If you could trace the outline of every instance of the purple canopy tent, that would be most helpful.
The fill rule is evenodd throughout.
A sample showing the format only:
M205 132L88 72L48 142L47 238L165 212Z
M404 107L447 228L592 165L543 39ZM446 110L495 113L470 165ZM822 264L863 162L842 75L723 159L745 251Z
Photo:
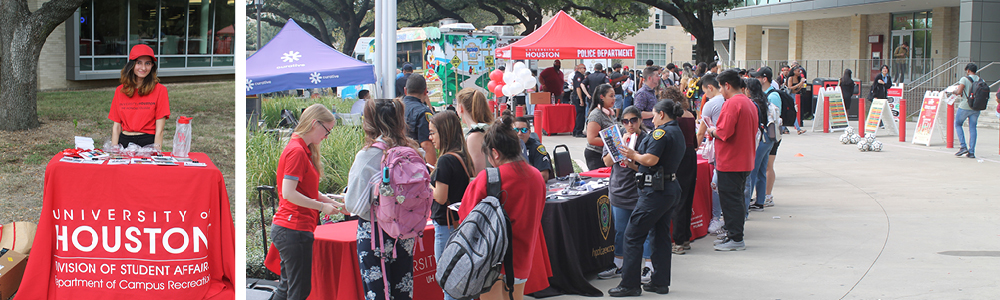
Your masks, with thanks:
M305 31L290 18L281 31L268 43L253 55L246 59L246 94L249 95L303 88L320 88L375 83L374 66L357 60L336 50L320 41Z

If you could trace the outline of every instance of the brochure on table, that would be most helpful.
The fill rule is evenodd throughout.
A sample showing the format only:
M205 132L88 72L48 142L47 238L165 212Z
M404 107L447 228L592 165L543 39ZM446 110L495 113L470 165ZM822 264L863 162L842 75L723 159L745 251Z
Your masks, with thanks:
M944 129L937 124L944 124L945 113L943 113L945 100L943 101L944 92L926 91L914 131L912 143L930 146L933 133L936 127L940 137L945 141L945 136Z
M823 131L824 118L830 117L829 128L830 131L836 131L845 130L849 125L847 117L846 109L844 105L843 97L839 86L834 87L828 87L820 89L818 97L817 105L815 109L813 122L811 127L813 131ZM829 111L824 111L823 107L825 102L829 102Z
M897 123L891 121L892 117L892 112L888 109L886 99L874 99L866 117L864 131L866 136L871 135L876 136L881 127L885 127L887 134L892 135L898 135L898 128L896 127Z

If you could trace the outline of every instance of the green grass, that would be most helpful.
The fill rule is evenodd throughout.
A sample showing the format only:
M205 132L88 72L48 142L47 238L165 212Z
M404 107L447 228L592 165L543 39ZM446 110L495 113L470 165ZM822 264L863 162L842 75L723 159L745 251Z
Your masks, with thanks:
M262 100L261 107L262 112L261 116L261 120L265 122L265 128L276 128L280 119L280 113L282 109L287 109L298 119L301 113L301 110L315 103L319 103L329 108L335 108L336 111L342 113L349 113L353 104L353 100L343 100L338 97L327 96L315 99L307 98L302 99L291 97L267 98Z

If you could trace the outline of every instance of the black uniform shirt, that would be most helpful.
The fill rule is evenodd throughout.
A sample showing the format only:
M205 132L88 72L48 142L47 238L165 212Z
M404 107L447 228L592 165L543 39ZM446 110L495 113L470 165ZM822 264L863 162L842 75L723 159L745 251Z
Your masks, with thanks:
M641 154L652 154L658 157L659 159L656 165L660 168L665 176L671 174L676 172L686 149L684 137L676 121L671 121L658 127L645 137L641 145L637 148L637 152ZM652 173L651 167L644 166L640 164L639 171L645 173ZM664 178L669 181L669 177Z
M428 107L418 98L410 96L404 96L403 101L405 108L405 116L407 127L407 135L418 142L418 144L429 140L429 124L430 120L433 115Z
M527 154L527 162L534 167L540 172L552 169L551 163L548 157L548 154L544 146L536 139L530 138L525 144L525 151Z

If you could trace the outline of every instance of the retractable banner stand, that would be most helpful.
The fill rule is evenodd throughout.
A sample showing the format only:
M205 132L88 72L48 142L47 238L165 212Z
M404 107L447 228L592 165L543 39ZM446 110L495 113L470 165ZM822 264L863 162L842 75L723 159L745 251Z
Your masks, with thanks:
M839 131L844 130L849 126L848 122L846 109L844 105L843 97L839 86L837 87L827 87L820 90L818 96L819 100L816 106L812 126L812 131L824 131L823 126L827 126L828 131ZM826 112L824 103L829 103L829 111ZM829 118L829 122L824 122L824 118Z
M898 124L899 120L898 117L900 113L906 113L904 112L900 112L900 102L904 100L903 95L904 83L896 83L887 91L887 106L891 113L892 119L899 128Z
M912 144L923 144L930 147L932 137L935 127L940 131L943 129L936 125L945 121L941 120L944 116L943 110L944 100L942 102L943 92L927 91L925 94L921 109L914 132ZM944 132L939 132L940 137L944 140L945 136Z
M870 135L876 136L881 127L885 127L887 135L898 135L898 128L896 127L897 123L891 121L893 119L892 113L887 104L887 99L874 99L868 112L865 122L865 136Z

